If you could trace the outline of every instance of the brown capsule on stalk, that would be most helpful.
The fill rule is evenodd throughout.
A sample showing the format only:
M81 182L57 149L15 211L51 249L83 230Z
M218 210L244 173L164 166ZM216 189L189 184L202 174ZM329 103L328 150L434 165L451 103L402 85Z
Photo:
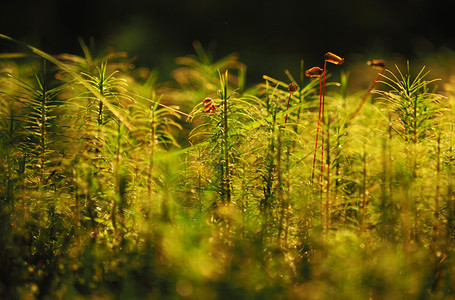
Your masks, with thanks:
M381 59L377 59L375 60L371 60L366 63L373 68L383 70L385 67L385 61Z
M204 99L204 109L205 113L211 112L209 113L212 114L215 112L215 106L212 99L207 97L207 98Z
M321 77L323 73L323 69L322 69L319 67L313 67L305 71L305 76L310 77Z
M343 64L344 60L345 59L338 56L333 53L329 52L327 52L324 57L326 61L334 64L339 65Z
M294 92L298 90L298 85L291 83L290 83L287 88L288 88L288 89L291 93Z

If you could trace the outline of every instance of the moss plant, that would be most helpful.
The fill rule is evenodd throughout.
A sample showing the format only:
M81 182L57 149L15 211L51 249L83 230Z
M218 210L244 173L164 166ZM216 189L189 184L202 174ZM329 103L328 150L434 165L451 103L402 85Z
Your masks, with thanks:
M326 78L326 74L327 62L329 62L336 65L340 65L344 63L344 58L342 58L330 52L327 52L324 57L324 66L323 73L322 86L321 101L320 99L321 105L321 114L322 126L324 129L325 125L325 90L326 84L325 82ZM322 132L321 153L321 167L320 180L320 184L322 184L322 176L324 169L324 131Z
M322 100L321 92L322 88L322 75L325 71L318 67L314 67L307 70L306 69L305 75L308 77L315 77L319 78L319 95L320 93L319 99L318 120L317 130L316 135L315 148L313 158L312 179L312 183L314 180L314 174L316 159L317 148L319 136L319 132L321 116Z

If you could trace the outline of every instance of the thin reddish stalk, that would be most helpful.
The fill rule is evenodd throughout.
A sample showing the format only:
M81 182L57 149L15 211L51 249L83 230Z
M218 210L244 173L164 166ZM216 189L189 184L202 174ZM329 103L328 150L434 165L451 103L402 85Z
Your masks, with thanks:
M323 187L322 183L324 167L324 138L325 116L325 86L326 70L327 60L325 60L324 63L323 76L322 89L322 93L321 97L322 101L322 122L321 143L321 163L319 179L320 193L320 211L321 225L322 227L323 219ZM328 218L328 214L326 217Z
M320 180L320 184L322 183L322 179L324 168L324 137L325 117L325 86L326 72L326 68L327 60L325 60L324 63L323 79L322 88L322 124L321 143L321 167Z
M321 115L322 99L321 90L322 92L322 84L321 77L319 77L320 84L319 85L320 87L319 96L320 94L319 109L318 124L317 129L314 154L313 160L312 177L312 182L314 182L314 175L316 158L317 148L319 134L320 124Z
M349 124L352 120L360 111L367 99L377 82L379 78L384 71L386 69L382 69L377 75L375 79L370 87L364 96L359 106L353 114L348 121Z
M287 104L287 106L286 110L288 110L290 106L290 102L292 94L292 91L290 91L289 98ZM288 117L288 114L286 114L285 119L284 126L286 125Z

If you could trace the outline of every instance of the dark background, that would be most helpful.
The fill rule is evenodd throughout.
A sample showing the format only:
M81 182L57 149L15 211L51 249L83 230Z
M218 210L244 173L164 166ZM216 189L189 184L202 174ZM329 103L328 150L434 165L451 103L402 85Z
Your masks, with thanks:
M247 65L249 81L259 81L263 73L273 75L287 68L298 68L300 59L304 59L307 66L320 64L323 53L330 51L343 56L348 60L390 57L398 54L407 59L424 54L430 55L442 47L455 48L455 24L447 1L402 0L304 1L252 1L242 0L216 1L202 0L150 1L142 0L80 1L46 0L38 1L3 1L0 11L0 32L35 46L51 54L66 53L82 54L77 37L82 37L87 41L92 36L99 50L112 45L118 50L126 51L132 56L137 56L136 64L159 69L162 78L168 78L170 70L175 69L174 57L193 53L192 42L198 39L205 48L210 48L216 59L236 51ZM13 51L10 46L3 43L0 47L2 51Z

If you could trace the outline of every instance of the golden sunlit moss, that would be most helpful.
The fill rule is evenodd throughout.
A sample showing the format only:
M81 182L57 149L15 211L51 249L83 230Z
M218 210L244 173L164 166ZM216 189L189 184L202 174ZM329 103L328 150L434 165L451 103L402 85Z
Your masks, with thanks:
M215 61L196 43L197 57L181 58L173 83L159 83L156 72L146 69L135 70L126 54L109 51L98 56L82 42L82 55L51 56L26 45L33 55L1 55L0 88L0 270L0 299L161 299L176 298L199 299L306 299L335 298L362 299L452 298L455 269L453 242L455 224L454 187L454 79L445 80L445 96L440 95L425 69L413 73L410 67L387 71L383 60L370 60L369 65L380 70L372 84L353 84L347 74L375 72L363 62L342 72L341 81L335 67L331 74L316 66L305 71L302 62L298 76L286 70L286 81L263 75L264 83L245 87L245 67L234 55ZM328 52L325 62L341 65L345 59ZM320 144L312 144L321 129ZM322 167L315 168L315 155Z

